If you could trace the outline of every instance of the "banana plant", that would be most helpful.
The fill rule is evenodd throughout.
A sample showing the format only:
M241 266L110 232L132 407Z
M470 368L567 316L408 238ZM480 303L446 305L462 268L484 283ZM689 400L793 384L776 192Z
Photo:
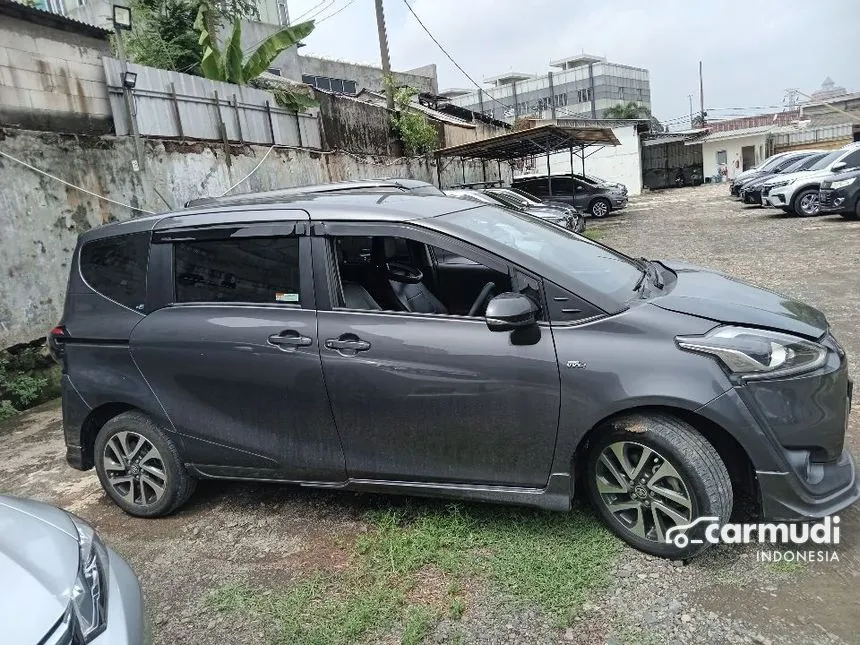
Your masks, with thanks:
M209 3L201 3L193 26L200 34L198 42L203 51L200 67L203 76L211 80L223 81L238 84L246 84L267 70L276 57L285 50L297 44L314 30L314 20L284 27L271 35L257 45L245 60L241 45L241 20L234 20L230 36L222 53L215 41L214 31L217 18Z

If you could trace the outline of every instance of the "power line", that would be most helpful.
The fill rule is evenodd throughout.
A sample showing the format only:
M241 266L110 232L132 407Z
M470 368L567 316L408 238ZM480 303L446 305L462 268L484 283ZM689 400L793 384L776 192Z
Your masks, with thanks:
M339 9L328 15L316 21L317 26L318 25L327 20L333 17L342 11L350 6L356 0L350 0Z
M329 5L333 4L335 0L321 0L321 1L294 19L289 22L292 24L300 22L304 18L315 11L319 7L325 4ZM321 11L322 11L329 7L324 7Z
M402 0L407 8L422 28L438 47L442 52L461 73L474 85L491 99L506 109L512 109L510 106L497 99L488 92L483 90L480 84L471 77L453 58L436 38L432 34L412 8L407 0Z

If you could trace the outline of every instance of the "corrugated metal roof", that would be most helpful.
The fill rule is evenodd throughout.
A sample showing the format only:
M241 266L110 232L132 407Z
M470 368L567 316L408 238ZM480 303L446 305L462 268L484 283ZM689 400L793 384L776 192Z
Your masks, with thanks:
M687 142L687 145L695 145L706 142L732 139L760 135L767 134L777 126L773 124L771 125L761 126L732 130L712 132L694 141Z
M12 0L0 0L0 14L55 28L66 31L85 35L106 40L110 36L110 31L92 24L73 19L66 16L26 5Z

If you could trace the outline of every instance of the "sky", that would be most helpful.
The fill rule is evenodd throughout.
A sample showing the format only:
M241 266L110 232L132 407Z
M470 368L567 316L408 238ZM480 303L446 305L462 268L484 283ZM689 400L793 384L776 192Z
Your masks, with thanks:
M698 60L703 62L705 108L713 119L738 113L720 108L745 108L744 113L768 112L774 109L749 110L759 106L783 106L786 88L796 88L810 95L827 76L849 90L860 91L860 0L759 0L708 2L696 0L648 2L621 0L578 2L574 0L409 0L414 11L462 68L477 81L506 72L547 73L550 60L584 52L606 57L609 61L646 68L650 72L652 113L673 126L689 114L689 97L692 93L694 110L698 110ZM287 0L292 22L316 16L318 28L307 38L301 53L381 65L373 0ZM407 10L403 0L384 0L392 69L402 71L435 62L440 87L475 87L442 53Z

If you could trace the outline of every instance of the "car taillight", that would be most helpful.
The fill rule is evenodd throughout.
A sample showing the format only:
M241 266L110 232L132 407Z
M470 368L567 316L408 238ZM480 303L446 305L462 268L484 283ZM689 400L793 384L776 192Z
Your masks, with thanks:
M64 351L64 345L69 336L65 326L59 325L51 329L47 336L47 345L49 353L53 359L58 363L62 363Z

